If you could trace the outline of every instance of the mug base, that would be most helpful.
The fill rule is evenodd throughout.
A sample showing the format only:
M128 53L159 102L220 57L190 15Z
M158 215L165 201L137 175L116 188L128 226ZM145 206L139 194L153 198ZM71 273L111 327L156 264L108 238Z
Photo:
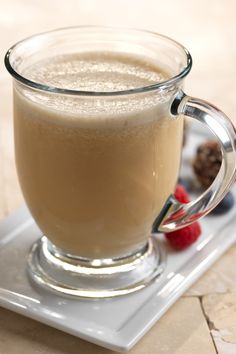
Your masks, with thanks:
M28 257L28 271L31 278L39 285L49 290L66 295L78 297L95 298L103 298L124 295L144 288L147 284L156 279L162 274L165 267L165 254L158 241L155 236L151 236L145 246L136 252L125 257L112 259L88 259L77 257L64 253L56 247L48 240L46 236L44 236L34 243Z

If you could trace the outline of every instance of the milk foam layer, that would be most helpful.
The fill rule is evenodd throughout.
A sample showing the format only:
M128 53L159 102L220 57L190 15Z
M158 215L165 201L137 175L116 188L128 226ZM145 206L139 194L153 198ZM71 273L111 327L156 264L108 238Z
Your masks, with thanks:
M125 55L117 54L95 53L88 53L59 56L42 61L37 64L30 67L24 72L24 76L33 81L50 86L66 89L86 91L119 91L133 89L157 83L165 80L169 77L165 72L158 70L155 66L136 57L131 58Z
M52 58L49 60L41 62L28 68L24 74L30 80L43 84L60 88L81 90L88 91L119 91L148 86L168 79L168 74L153 65L138 58L121 55L94 53L75 55L68 55ZM160 92L124 95L100 97L96 96L78 96L45 93L41 91L22 90L23 94L31 101L40 105L39 109L46 110L50 109L58 111L57 121L56 124L64 124L64 112L68 113L66 118L75 121L71 124L80 124L86 127L98 125L99 128L102 125L107 128L127 126L139 124L140 120L153 120L153 113L144 116L143 112L156 110L158 104L159 115L166 115L167 108L165 103L168 99L166 93ZM42 111L41 118L46 115ZM54 121L52 114L51 121Z

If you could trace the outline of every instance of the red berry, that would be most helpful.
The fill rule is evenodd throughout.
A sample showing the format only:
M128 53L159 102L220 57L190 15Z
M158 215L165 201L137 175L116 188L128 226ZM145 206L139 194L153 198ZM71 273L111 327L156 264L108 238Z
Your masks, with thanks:
M175 198L180 202L183 203L188 203L190 200L187 192L183 186L179 184L176 187L176 189L174 193Z
M201 233L201 228L199 223L198 222L194 222L194 223L179 230L178 230L168 233L165 234L166 239L168 240L172 247L176 249L177 250L181 250L186 248L194 243L199 237Z

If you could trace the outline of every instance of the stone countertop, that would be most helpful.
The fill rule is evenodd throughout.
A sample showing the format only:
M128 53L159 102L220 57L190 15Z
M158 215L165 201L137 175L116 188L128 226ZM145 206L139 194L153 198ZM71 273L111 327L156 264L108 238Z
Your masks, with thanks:
M69 0L65 1L47 0L0 0L0 92L1 101L0 108L0 218L3 218L22 203L23 199L18 184L15 169L13 147L12 122L11 80L3 65L3 57L7 49L18 40L35 33L60 27L89 24L121 26L145 28L165 34L179 41L189 49L194 59L194 66L185 86L187 93L206 99L218 106L236 123L236 94L235 89L236 67L236 4L234 0L175 0L127 0ZM213 353L228 354L236 353L236 266L236 246L233 246L160 320L138 344L129 353L146 354L152 353L163 354L209 354ZM25 354L38 353L43 354L112 353L111 351L101 348L4 309L0 309L0 354Z

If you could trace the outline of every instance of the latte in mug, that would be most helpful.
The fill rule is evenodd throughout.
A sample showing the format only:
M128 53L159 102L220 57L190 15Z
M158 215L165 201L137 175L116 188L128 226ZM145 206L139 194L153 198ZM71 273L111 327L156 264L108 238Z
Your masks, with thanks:
M25 199L32 214L42 231L56 246L71 254L86 258L112 258L126 255L144 246L151 231L151 225L160 212L169 195L174 191L178 176L182 146L183 120L181 116L171 119L168 109L168 95L162 97L161 92L110 96L82 96L64 95L30 89L16 82L14 88L14 112L16 163L20 182ZM115 91L130 90L167 80L170 76L167 70L145 60L140 57L118 53L91 52L87 53L67 54L40 61L25 70L24 76L33 81L52 86L81 91Z

